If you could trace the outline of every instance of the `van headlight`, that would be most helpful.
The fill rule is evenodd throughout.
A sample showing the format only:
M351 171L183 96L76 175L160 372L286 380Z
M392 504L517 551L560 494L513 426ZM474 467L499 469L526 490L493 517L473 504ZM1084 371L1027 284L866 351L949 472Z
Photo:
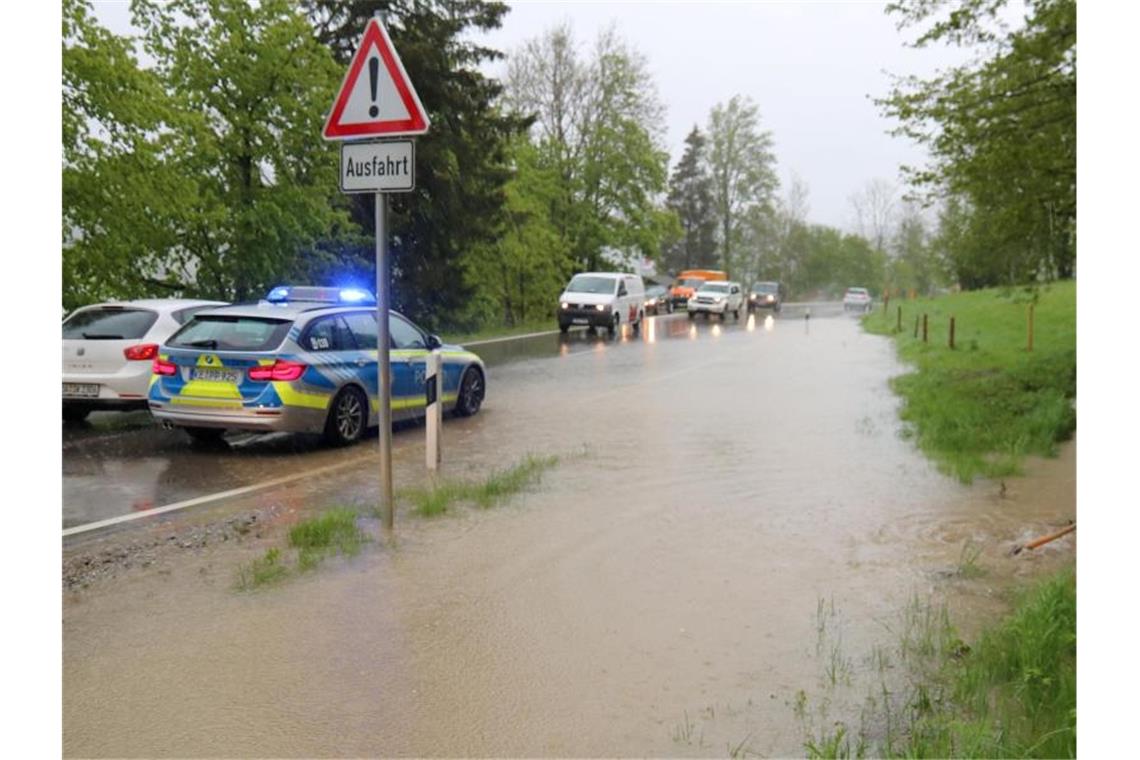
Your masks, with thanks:
M565 310L569 308L569 303L567 302L562 302L561 304L561 308Z
M596 308L597 311L604 311L607 307L603 304L597 304L595 308Z

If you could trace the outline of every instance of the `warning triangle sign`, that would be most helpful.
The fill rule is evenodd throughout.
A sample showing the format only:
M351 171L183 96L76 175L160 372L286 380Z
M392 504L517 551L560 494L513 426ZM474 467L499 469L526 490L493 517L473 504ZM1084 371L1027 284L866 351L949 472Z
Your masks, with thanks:
M376 136L399 136L425 133L431 124L384 27L374 18L369 20L361 42L352 59L322 133L325 140L338 140Z

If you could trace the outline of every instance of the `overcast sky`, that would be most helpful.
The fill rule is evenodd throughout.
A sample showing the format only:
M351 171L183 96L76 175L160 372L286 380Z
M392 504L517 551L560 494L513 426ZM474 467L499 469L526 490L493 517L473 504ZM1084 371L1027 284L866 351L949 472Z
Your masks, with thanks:
M850 229L854 223L849 197L875 177L897 180L899 164L923 163L923 153L916 146L886 133L891 124L880 116L871 98L888 93L889 74L925 74L961 59L958 51L909 49L880 3L590 2L513 2L501 28L485 36L488 45L509 52L558 23L568 21L585 53L600 29L613 22L621 35L646 57L667 113L666 133L672 168L682 153L684 138L696 123L704 129L712 106L739 94L751 97L759 107L763 127L773 133L779 174L785 187L792 171L809 185L809 220ZM95 1L95 11L101 22L117 33L130 32L127 2ZM505 63L488 68L493 75L504 71Z

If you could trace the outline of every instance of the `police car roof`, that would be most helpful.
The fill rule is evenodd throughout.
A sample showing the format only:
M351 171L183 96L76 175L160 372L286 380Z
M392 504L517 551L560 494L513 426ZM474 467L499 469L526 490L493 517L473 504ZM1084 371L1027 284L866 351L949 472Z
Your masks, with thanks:
M264 302L241 304L204 310L197 313L195 317L210 316L252 317L267 319L296 319L302 314L321 311L344 311L353 309L375 311L375 306L361 305L323 303L302 301L281 303Z

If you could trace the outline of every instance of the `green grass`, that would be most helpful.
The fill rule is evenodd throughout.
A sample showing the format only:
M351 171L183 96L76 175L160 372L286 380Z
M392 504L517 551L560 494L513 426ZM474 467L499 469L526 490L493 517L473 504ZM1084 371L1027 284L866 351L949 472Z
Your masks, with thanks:
M400 497L413 503L415 512L423 516L432 516L444 513L455 503L470 502L482 508L489 508L507 499L540 480L544 472L559 462L559 456L542 456L528 455L521 462L505 469L494 471L484 479L476 482L446 481L429 488L415 488L402 491Z
M366 537L356 524L356 512L346 508L333 508L314 518L300 522L289 531L289 545L298 550L298 565L301 570L310 570L327 556L339 553L350 555L356 554Z
M269 548L264 555L239 568L237 586L243 590L252 590L267 584L279 581L288 574L288 568L282 564L280 550L276 548Z
M276 547L268 549L264 555L239 568L236 586L240 590L246 591L283 580L296 571L305 571L313 569L326 557L339 553L353 556L368 538L356 525L356 512L347 508L333 508L313 518L299 522L288 533L289 546L296 550L296 563L285 563L281 549Z
M916 367L915 371L893 379L892 386L904 399L901 415L920 448L945 471L968 483L976 476L996 477L1017 474L1024 455L1055 456L1057 443L1069 439L1076 427L1076 413L1072 403L1076 393L1076 286L1072 281L1051 284L1037 290L985 290L896 303L865 316L863 323L868 332L893 336L902 359ZM1033 352L1027 351L1027 316L1029 303L1036 298ZM914 318L927 314L929 343L913 336ZM948 326L951 315L956 319L956 349L948 348ZM897 307L903 306L902 331L896 333Z
M890 757L1076 757L1076 581L1074 568L1069 568L1024 592L1010 615L981 634L970 648L958 638L945 610L913 600L905 612L900 650L911 686L903 691L901 702L884 687L870 728L881 742L871 750L865 740L868 716L864 715L864 727L854 738L846 724L838 723L804 742L805 751L812 757L861 757L867 755Z

